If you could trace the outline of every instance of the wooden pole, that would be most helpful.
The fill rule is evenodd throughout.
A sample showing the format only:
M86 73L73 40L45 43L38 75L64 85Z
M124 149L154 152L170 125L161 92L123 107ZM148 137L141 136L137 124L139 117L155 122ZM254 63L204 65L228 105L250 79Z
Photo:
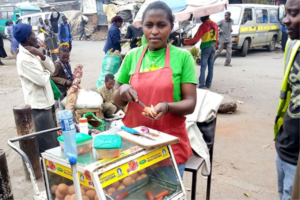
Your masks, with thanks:
M19 137L20 136L35 132L35 130L31 112L31 107L28 105L21 105L13 107L13 110L17 132ZM39 155L39 150L38 143L35 137L31 137L33 138L24 139L20 141L19 140L20 148L28 157L33 167L33 171L35 174L36 179L38 179L42 177L42 172ZM24 168L25 172L25 175L27 180L31 180L26 166L24 162L23 163Z
M8 169L5 152L3 149L0 149L0 199L7 200L14 200L11 183Z

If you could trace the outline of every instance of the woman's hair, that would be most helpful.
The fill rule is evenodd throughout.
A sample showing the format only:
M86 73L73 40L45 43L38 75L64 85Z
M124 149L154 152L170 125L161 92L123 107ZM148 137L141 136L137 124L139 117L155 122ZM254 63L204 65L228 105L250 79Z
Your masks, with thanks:
M113 23L119 22L123 23L123 19L119 16L116 16L112 18L111 21Z
M107 74L105 77L105 82L107 82L111 80L115 80L113 79L115 78L113 74Z
M174 17L171 10L167 4L163 2L160 1L156 1L148 5L143 14L142 19L142 23L144 22L145 18L146 15L148 11L153 10L160 10L164 11L167 15L167 17L170 22L170 24L173 24L174 22Z
M61 45L60 43L59 52L60 53L69 53L69 44L67 43L62 43Z

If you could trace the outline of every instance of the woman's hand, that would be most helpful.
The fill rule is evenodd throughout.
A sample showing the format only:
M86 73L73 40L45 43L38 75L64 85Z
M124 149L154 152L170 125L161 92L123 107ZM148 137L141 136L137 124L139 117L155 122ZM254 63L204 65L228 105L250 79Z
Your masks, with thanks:
M144 116L150 119L154 120L158 120L162 118L166 113L167 115L168 109L168 107L166 103L158 103L154 108L156 115L156 116L154 119L153 117L148 115L147 113L143 112L142 113Z
M119 89L120 92L120 96L123 101L130 102L134 102L138 101L138 96L136 91L132 86L128 84L126 84L122 85Z
M30 46L26 46L25 49L27 50L32 54L36 56L39 56L41 59L42 60L44 61L46 58L41 51L34 47Z
M66 82L66 86L70 87L72 85L72 81L71 80L67 80Z

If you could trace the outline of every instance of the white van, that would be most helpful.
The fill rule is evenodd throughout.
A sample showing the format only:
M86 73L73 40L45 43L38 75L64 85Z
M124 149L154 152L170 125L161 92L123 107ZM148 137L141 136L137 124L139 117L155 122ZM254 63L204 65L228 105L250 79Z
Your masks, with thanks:
M42 18L43 20L48 19L50 23L50 17L52 12L39 12L41 13L37 13L28 15L21 16L19 19L21 24L22 23L26 23L31 25L34 31L37 31L37 26L39 23L39 18ZM58 24L61 24L62 22L62 16L65 16L65 14L61 12L60 13L60 17L58 21Z
M224 19L225 12L229 11L231 13L231 17L233 21L232 32L232 48L241 51L241 56L246 56L248 49L256 47L266 47L270 51L275 49L276 42L281 41L282 34L281 29L281 25L278 18L278 6L267 5L259 4L229 4L228 9L222 12L210 15L210 19L216 23ZM201 22L200 18L194 18L193 23L198 25L192 30L192 35L194 36L202 22ZM201 46L199 41L195 46L198 48Z

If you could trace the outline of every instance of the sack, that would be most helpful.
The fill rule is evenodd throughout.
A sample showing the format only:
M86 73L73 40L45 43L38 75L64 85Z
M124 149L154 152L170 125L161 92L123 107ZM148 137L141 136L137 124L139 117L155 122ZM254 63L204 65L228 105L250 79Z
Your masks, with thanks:
M108 52L104 57L102 65L102 72L101 72L97 81L96 88L98 89L104 82L104 81L106 74L113 74L113 75L117 73L121 65L121 56L118 54L116 54Z
M79 89L77 93L77 100L75 105L75 109L79 109L94 108L98 108L100 109L103 103L103 99L100 94L91 90L83 89ZM67 97L61 101L61 103L65 108L66 104ZM70 90L69 88L68 92Z
M57 100L61 97L61 93L57 86L55 84L51 79L50 77L50 81L53 93L55 101L56 100Z
M87 118L88 122L88 127L89 129L93 129L101 131L105 131L105 121L103 120L98 119L93 113L89 112L87 112L83 117Z

